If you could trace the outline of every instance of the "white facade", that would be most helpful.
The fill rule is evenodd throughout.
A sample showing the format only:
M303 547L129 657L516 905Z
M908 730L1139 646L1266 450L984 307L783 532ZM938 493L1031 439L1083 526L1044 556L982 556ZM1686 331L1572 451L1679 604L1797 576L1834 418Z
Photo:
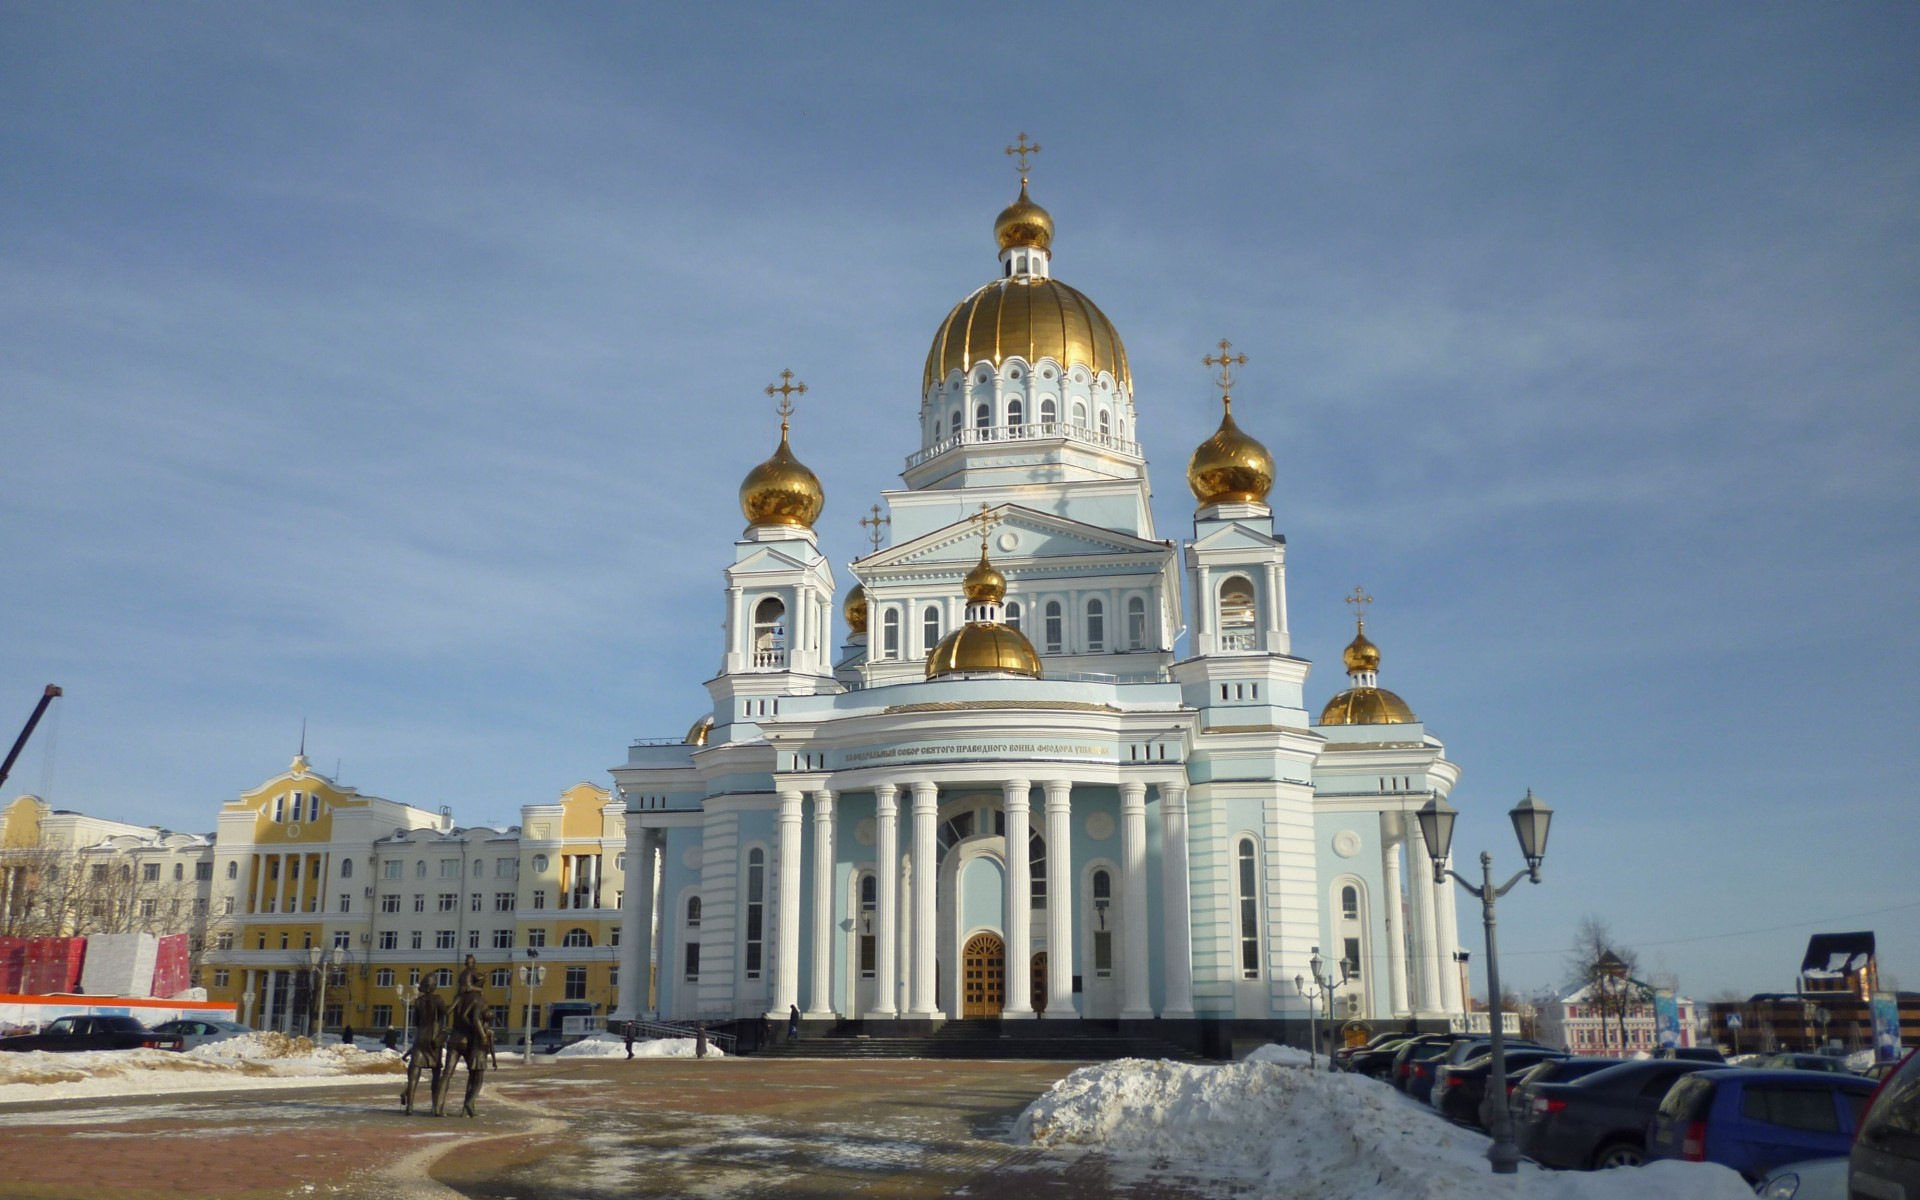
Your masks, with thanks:
M1309 661L1294 654L1288 616L1286 544L1263 501L1203 502L1184 547L1156 538L1140 426L1119 340L1093 309L1093 337L1060 336L1040 354L954 352L952 317L930 353L905 489L885 493L895 543L849 565L865 596L866 622L827 663L835 580L805 525L753 525L736 545L722 600L727 630L709 716L687 738L637 742L613 774L627 813L627 860L658 885L628 890L623 975L638 979L658 963L657 1013L713 1020L787 1014L887 1022L962 1017L1304 1023L1310 1011L1293 984L1314 953L1356 976L1336 991L1338 1018L1443 1020L1463 1015L1452 888L1437 888L1411 815L1430 797L1450 795L1459 771L1410 711L1387 724L1319 724L1308 706ZM984 547L1007 584L996 614L1038 651L1042 675L962 670L928 679L928 651L969 619L961 581L981 559ZM1004 245L1001 322L1023 286L1065 305L1085 299L1054 284L1045 243ZM1038 348L1051 329L1037 316L1015 331ZM625 998L618 1016L640 1016L642 1005Z

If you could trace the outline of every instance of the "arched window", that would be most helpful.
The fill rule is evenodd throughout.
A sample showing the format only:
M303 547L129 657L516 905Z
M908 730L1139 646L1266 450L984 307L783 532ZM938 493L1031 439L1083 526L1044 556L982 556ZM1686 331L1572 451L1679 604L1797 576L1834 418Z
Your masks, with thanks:
M700 926L702 917L702 902L700 897L696 895L689 898L687 902L685 924L690 927L696 928Z
M1111 420L1109 410L1102 408L1098 413L1098 431L1102 436L1111 435Z
M543 854L537 854L533 857L532 864L532 869L537 874L543 873L547 871L549 864L549 860L547 856Z
M881 659L891 659L900 657L900 634L901 616L898 610L890 608L882 614Z
M984 430L989 428L991 424L991 405L984 403L979 403L975 411L975 427L979 430Z
M1043 633L1044 653L1057 655L1063 652L1064 638L1062 605L1057 601L1048 601L1044 608Z
M1021 604L1017 601L1007 601L1005 605L1005 621L1008 626L1016 630L1020 630L1022 617Z
M349 858L343 858L341 863L340 872L341 879L351 879L353 876L353 861Z
M284 794L275 797L272 819L274 823L283 823L285 819L285 804L286 798Z
M1256 602L1252 583L1243 576L1233 576L1222 582L1219 591L1219 616L1223 650L1255 650L1253 629L1256 621Z
M1009 400L1008 405L1008 423L1010 427L1017 429L1024 425L1024 407L1021 399L1016 397Z
M930 605L923 610L923 643L926 650L930 653L939 641L941 634L941 613L937 606Z
M757 979L761 977L764 952L765 851L757 847L750 850L747 857L745 949L745 970L747 979Z
M1134 596L1127 600L1127 641L1129 649L1140 650L1146 648L1146 605L1144 597Z
M753 640L754 666L784 666L785 632L784 625L785 607L783 601L774 597L766 597L758 602L754 609Z
M1259 911L1259 896L1256 846L1252 838L1241 838L1236 847L1237 867L1237 931L1240 950L1240 976L1246 979L1258 979L1260 974Z
M877 943L875 931L875 924L877 909L877 878L872 872L866 872L860 876L858 892L860 907L859 942L858 946L860 978L875 979L877 967Z
M1343 918L1349 920L1357 920L1359 913L1358 889L1349 885L1344 887L1341 892L1341 909Z
M592 935L585 929L577 927L567 931L562 940L562 946L568 948L587 948L593 945Z
M1051 396L1043 396L1039 403L1039 420L1044 425L1050 425L1057 420L1057 404L1055 398Z
M950 414L950 434L956 436L960 433L963 423L963 410L957 406Z
M318 820L320 807L320 796L316 793L310 793L308 797L308 809L307 820L310 822Z
M1039 832L1029 829L1029 876L1032 907L1046 908L1047 886L1047 861L1045 841Z
M1095 976L1103 978L1111 977L1113 969L1112 936L1112 874L1104 869L1095 869L1090 876L1093 913L1092 957Z
M475 858L472 864L472 876L475 878L483 878L485 875L485 860L480 858Z
M226 866L226 879L231 880L237 879L238 869L238 862L230 860Z
M1072 404L1071 413L1071 422L1074 426L1084 429L1087 424L1087 411L1084 403L1077 400Z
M1086 603L1085 617L1086 625L1086 649L1091 652L1099 652L1104 650L1104 603L1098 598L1089 598Z

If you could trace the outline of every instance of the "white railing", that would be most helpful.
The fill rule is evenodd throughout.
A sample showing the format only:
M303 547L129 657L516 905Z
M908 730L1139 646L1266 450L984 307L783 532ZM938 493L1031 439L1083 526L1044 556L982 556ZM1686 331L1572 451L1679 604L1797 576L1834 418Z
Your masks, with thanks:
M1222 632L1219 638L1222 651L1257 651L1257 634L1252 631Z
M1138 443L1076 424L1055 421L967 428L909 457L905 466L910 469L961 446L1061 439L1094 446L1138 458L1142 456Z
M787 652L783 649L755 650L752 655L752 667L757 670L783 670L787 665Z
M1449 1023L1451 1032L1490 1034L1489 1014L1484 1010L1451 1017ZM1518 1013L1502 1012L1503 1034L1518 1036L1520 1030L1520 1019Z

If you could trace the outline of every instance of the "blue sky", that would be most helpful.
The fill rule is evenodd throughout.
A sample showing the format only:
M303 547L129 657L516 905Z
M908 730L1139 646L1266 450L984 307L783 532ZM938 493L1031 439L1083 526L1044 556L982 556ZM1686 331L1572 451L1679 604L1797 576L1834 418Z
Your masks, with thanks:
M864 546L856 521L916 447L919 370L938 318L995 270L989 225L1016 185L1001 148L1023 129L1042 143L1033 193L1057 218L1056 273L1097 300L1126 337L1164 537L1190 528L1182 465L1218 411L1200 357L1223 335L1249 354L1235 411L1280 457L1275 517L1289 537L1295 649L1316 661L1312 704L1339 690L1347 590L1368 586L1383 672L1462 763L1460 848L1515 859L1504 813L1529 785L1559 809L1546 880L1501 909L1507 978L1529 988L1556 978L1578 918L1593 913L1693 993L1786 987L1815 928L1877 928L1886 971L1920 987L1914 769L1920 340L1920 8L1899 4L1050 6L193 5L22 4L0 3L0 709L8 738L47 681L69 692L6 786L89 812L204 831L219 804L286 765L306 718L315 765L368 791L497 823L622 759L628 738L679 733L706 707L739 477L771 448L776 426L760 389L786 366L808 383L794 444L829 489L823 545L842 564Z

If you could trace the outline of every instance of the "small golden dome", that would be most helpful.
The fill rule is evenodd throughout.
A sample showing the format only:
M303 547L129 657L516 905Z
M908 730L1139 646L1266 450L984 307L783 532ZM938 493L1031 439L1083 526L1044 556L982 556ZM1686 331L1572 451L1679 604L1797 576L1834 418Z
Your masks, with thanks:
M1187 481L1201 507L1224 502L1265 503L1273 481L1274 464L1271 454L1260 442L1241 431L1233 420L1228 397L1222 421L1216 433L1195 450L1188 465Z
M973 622L962 626L946 636L927 657L926 678L933 679L956 673L989 672L1011 674L1040 678L1042 674L1040 660L1027 638L1017 629L999 623Z
M1111 322L1089 298L1055 279L1030 276L999 278L981 287L957 304L942 321L931 344L923 374L922 395L954 371L969 372L976 363L988 360L997 370L1007 358L1020 358L1032 366L1049 357L1065 371L1080 365L1095 376L1110 372L1119 388L1132 389L1125 347Z
M789 445L786 427L783 422L781 441L774 455L754 468L741 484L739 496L742 511L751 526L782 525L811 528L824 507L824 491L816 475L794 456Z
M1356 687L1336 695L1326 705L1318 723L1322 725L1370 725L1414 723L1417 719L1404 700L1394 693L1377 687Z
M1346 648L1343 654L1344 662L1349 673L1366 672L1377 672L1381 658L1380 649L1364 635L1364 627L1363 622L1353 641Z
M1029 198L1026 182L1023 178L1019 198L1000 213L995 222L995 234L999 249L1003 251L1018 246L1049 250L1054 232L1054 223L1049 213Z
M969 602L975 604L999 604L1004 598L1006 590L1006 578L989 561L986 547L983 542L980 561L964 578L963 591Z
M710 732L716 722L711 714L698 718L689 729L684 739L684 744L694 746L703 746L707 744Z
M855 585L848 595L843 605L843 615L848 625L851 634L863 634L867 632L868 616L868 603L866 594L862 585Z

